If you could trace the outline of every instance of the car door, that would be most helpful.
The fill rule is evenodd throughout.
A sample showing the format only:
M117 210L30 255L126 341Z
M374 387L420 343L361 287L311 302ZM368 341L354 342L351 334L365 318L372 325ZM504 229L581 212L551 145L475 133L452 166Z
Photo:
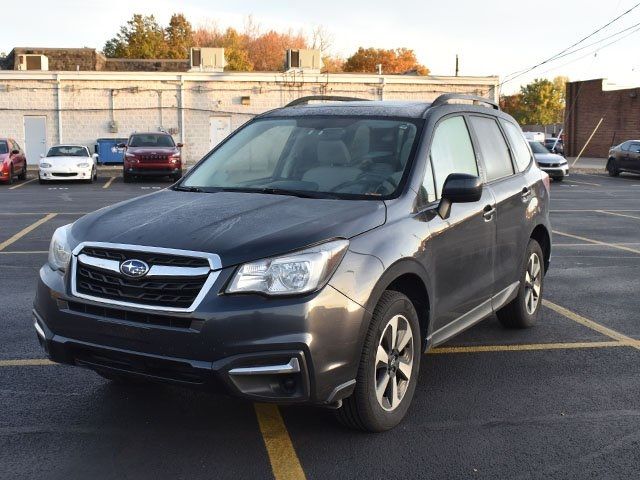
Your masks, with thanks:
M616 152L616 164L619 169L627 169L628 163L629 165L630 149L632 142L624 142Z
M437 344L490 313L490 298L492 290L495 231L493 195L489 189L484 189L480 201L468 203L452 203L449 219L443 219L432 209L427 213L430 233L427 256L429 264L425 267L431 274L434 288L433 315L433 343ZM441 119L434 128L423 187L429 205L437 205L446 177L452 173L464 173L481 176L465 117L460 113Z
M533 185L528 185L524 174L519 172L498 119L492 116L471 115L470 120L472 132L476 142L485 174L488 189L492 191L496 204L496 247L494 263L494 287L492 294L500 297L513 291L519 280L519 267L526 245L528 233L524 227L527 205L533 194ZM502 125L516 140L519 129L509 122L503 120ZM527 147L528 159L530 164L530 154Z
M627 154L626 159L624 163L623 169L636 172L640 172L640 142L631 142Z

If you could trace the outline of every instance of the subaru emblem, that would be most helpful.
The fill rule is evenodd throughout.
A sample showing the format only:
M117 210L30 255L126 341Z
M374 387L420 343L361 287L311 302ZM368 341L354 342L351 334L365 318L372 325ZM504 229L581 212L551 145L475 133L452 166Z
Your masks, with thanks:
M147 274L150 269L147 263L143 261L135 259L131 259L125 261L120 264L120 272L127 276L136 278L141 277Z

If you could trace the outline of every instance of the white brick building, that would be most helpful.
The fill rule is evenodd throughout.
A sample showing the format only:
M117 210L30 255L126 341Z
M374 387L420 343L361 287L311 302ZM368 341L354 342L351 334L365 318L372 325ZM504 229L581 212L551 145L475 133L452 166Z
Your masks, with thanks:
M173 133L176 141L185 143L183 154L188 163L196 161L228 133L257 114L284 105L301 96L322 94L351 96L368 99L431 100L445 92L472 93L496 100L497 77L461 77L346 74L309 74L237 72L211 73L189 72L180 73L162 72L113 72L91 71L68 72L0 70L0 135L14 138L25 148L29 164L37 162L40 152L57 143L78 143L93 147L98 137L127 137L131 132L164 129Z

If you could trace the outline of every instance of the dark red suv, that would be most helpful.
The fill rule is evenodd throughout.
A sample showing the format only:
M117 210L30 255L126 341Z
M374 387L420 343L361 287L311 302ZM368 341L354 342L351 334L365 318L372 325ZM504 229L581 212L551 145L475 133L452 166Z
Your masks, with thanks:
M12 184L16 176L19 180L25 180L27 173L27 164L24 152L22 150L18 144L12 138L0 138L0 182L5 183Z
M134 133L129 138L127 144L122 144L118 146L125 149L123 172L124 183L131 182L135 177L148 176L169 176L175 181L179 180L182 176L181 143L176 144L170 134L159 132L151 132L147 133Z

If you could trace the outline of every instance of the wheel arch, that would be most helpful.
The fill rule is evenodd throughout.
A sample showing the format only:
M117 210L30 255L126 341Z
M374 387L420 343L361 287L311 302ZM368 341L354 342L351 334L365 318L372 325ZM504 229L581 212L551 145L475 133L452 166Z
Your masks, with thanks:
M533 230L529 238L536 240L540 245L543 252L544 260L544 272L546 273L548 270L550 262L551 248L551 236L546 226L542 224L538 224Z
M422 265L412 259L401 259L387 268L374 287L366 304L367 312L373 312L384 291L391 290L397 291L407 296L415 307L420 325L421 342L424 352L430 324L431 306L431 286L427 275Z

